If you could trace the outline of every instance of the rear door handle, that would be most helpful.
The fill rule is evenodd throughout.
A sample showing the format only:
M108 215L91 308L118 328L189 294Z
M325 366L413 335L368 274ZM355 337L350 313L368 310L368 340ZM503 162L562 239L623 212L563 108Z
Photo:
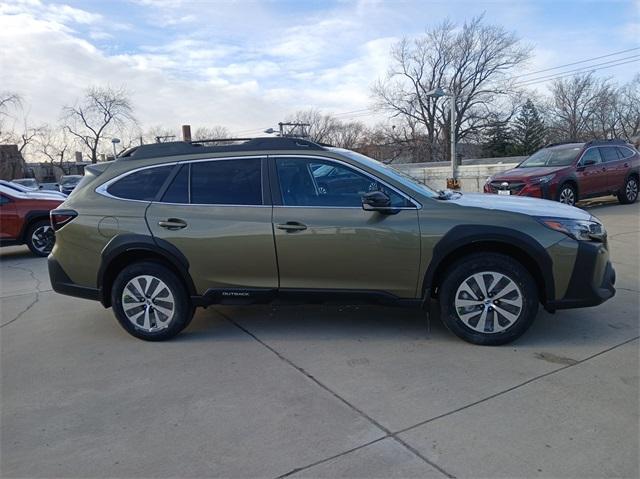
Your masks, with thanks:
M306 230L307 226L301 223L297 222L291 222L293 221L282 224L276 224L276 228L287 231L299 231Z
M186 227L187 223L183 220L175 218L170 218L166 220L162 220L158 221L158 226L171 230L178 230Z

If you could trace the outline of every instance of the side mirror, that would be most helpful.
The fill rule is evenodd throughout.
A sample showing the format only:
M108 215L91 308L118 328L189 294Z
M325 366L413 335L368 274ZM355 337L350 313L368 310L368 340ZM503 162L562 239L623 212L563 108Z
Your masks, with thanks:
M391 207L391 201L388 195L380 191L373 191L365 194L362 198L362 208L367 211L376 211L387 214L394 214L398 212L398 210Z

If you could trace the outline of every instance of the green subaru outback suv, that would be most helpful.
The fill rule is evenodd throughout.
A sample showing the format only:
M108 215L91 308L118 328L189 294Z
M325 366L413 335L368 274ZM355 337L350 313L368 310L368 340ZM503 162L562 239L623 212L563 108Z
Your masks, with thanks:
M88 167L85 177L61 207L50 213L57 240L48 261L52 286L57 292L96 300L113 309L120 324L131 334L144 340L163 340L176 335L188 325L198 305L263 303L275 300L351 302L362 301L421 307L435 297L440 303L442 320L453 333L474 344L503 345L524 333L536 316L539 303L547 310L598 305L614 295L615 274L609 259L606 233L600 221L583 210L541 199L434 191L388 166L357 153L293 138L259 138L227 144L175 142L140 146L124 153L114 161Z

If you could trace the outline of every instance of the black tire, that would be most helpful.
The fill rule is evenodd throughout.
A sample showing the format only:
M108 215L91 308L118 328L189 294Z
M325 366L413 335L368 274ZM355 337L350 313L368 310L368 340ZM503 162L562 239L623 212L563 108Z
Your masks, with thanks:
M439 294L441 314L441 318L448 329L460 338L473 344L494 346L508 343L519 337L529 328L536 316L538 308L538 294L535 282L524 266L510 256L494 253L476 253L461 258L446 271L446 277L441 286ZM464 288L463 284L473 275L484 271L487 275L482 277L487 290L486 280L492 281L491 273L498 273L494 278L506 277L505 283L498 282L492 286L487 298L477 295L478 299L482 298L482 305L467 307L462 307L460 315L456 308L456 294L459 294L459 300L468 302L465 290L459 293L459 288ZM501 299L491 300L492 291L496 292L501 284L509 285L508 279L520 289L515 292L520 296L521 306L517 314L511 314L518 309L505 303L512 293L506 294ZM510 315L518 317L512 321L491 308L505 308ZM479 327L482 313L485 318L484 332L477 331L474 327ZM494 330L506 329L500 331L488 331L489 326ZM460 316L468 318L468 325ZM471 324L476 318L479 318L475 325ZM488 312L482 312L486 307Z
M175 273L163 265L155 262L144 261L131 264L123 269L116 278L111 289L111 300L114 313L121 326L132 335L138 338L149 341L161 341L169 339L175 336L188 326L193 317L195 309L192 304L183 284ZM150 291L160 286L160 282L141 280L142 288L147 297L143 301L158 301L149 303L150 311L148 315L152 327L155 321L157 327L159 319L169 320L155 331L153 327L148 330L144 328L144 323L147 313L145 312L146 306L141 305L139 311L135 308L127 309L135 314L141 311L143 315L135 325L125 312L123 302L123 293L129 282L142 276L152 277L162 282L171 295L165 294L164 290L160 291L158 297L150 299ZM160 316L159 309L154 311L154 307L167 306L169 297L173 298L173 315ZM128 288L126 296L132 300L140 299L131 294L133 290Z
M639 192L639 180L635 175L631 175L626 179L622 189L618 191L617 195L618 199L621 204L631 204L637 201Z
M25 243L33 254L42 257L48 256L54 246L55 240L55 235L48 219L41 219L30 224L26 232Z
M578 200L577 189L570 183L564 183L558 190L556 200L560 202L574 207Z

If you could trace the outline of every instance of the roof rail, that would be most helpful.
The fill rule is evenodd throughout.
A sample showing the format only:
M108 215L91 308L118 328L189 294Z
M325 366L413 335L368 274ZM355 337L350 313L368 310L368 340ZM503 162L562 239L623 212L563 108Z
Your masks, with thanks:
M543 148L547 148L564 145L568 144L572 144L585 143L580 141L574 140L568 140L566 141L557 142L553 143L550 143L544 146Z
M603 139L605 140L599 139L601 140L592 140L588 142L587 142L586 146L605 145L625 145L628 143L624 140L620 139Z
M260 151L269 150L273 151L282 150L325 150L323 146L306 139L291 137L259 137L257 138L236 138L187 141L180 141L157 143L143 145L132 148L120 154L117 158L137 159L194 154Z

